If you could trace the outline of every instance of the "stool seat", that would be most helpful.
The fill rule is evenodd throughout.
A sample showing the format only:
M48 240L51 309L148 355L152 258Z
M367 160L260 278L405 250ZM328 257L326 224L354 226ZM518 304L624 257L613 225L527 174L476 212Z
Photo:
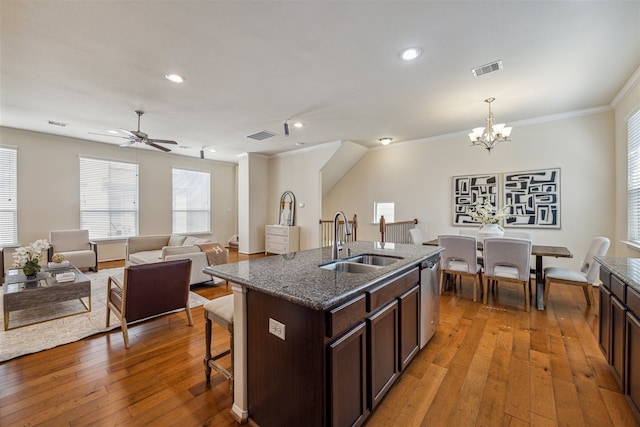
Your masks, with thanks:
M205 337L206 344L205 359L204 358L206 380L209 381L212 368L217 371L230 381L230 386L233 390L233 325L234 303L234 296L231 294L210 301L203 305L206 324ZM230 348L214 355L211 354L212 328L212 321L227 329L230 334ZM217 360L227 355L231 355L231 371L217 364Z

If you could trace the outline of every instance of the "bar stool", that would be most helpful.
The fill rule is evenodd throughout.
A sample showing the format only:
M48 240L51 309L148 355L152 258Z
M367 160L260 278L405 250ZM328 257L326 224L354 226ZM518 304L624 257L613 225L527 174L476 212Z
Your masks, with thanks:
M203 306L206 323L206 352L204 361L206 380L209 382L212 368L217 371L230 381L230 387L233 391L233 326L234 300L233 293L210 301ZM230 332L230 348L214 355L211 354L212 328L212 321L225 328ZM231 355L231 371L217 364L217 360L227 355Z

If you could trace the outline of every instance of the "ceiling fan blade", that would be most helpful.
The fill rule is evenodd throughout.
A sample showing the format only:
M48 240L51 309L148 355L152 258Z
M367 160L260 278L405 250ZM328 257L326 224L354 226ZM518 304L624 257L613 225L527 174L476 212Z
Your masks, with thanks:
M177 142L172 140L151 139L150 139L147 140L150 142L166 144L173 144L177 145Z
M128 147L134 145L137 141L133 139L129 140L131 141L121 144L120 143L120 147Z
M129 137L128 136L116 135L111 134L107 134L92 132L88 132L89 134L96 135L112 137L127 139L129 139Z
M165 152L170 152L171 150L167 148L156 144L152 142L150 141L152 140L147 140L149 141L144 142L148 145L161 150Z

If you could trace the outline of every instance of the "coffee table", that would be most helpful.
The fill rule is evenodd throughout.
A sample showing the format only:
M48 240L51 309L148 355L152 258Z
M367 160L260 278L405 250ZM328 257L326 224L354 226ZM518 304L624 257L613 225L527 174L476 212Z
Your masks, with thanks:
M3 304L4 316L4 331L68 316L85 313L91 311L91 281L79 270L70 264L68 267L53 270L44 266L35 280L28 280L19 269L8 270L4 286ZM41 320L11 328L9 326L11 312L45 306L76 299L81 302L85 310L63 315L51 317ZM75 272L75 280L66 282L57 282L56 275L66 272ZM83 298L87 299L86 304Z

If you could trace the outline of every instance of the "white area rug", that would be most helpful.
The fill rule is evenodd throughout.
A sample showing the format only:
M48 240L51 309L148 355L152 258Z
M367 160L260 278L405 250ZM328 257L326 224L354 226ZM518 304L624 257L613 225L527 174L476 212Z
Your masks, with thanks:
M37 352L76 341L89 336L119 327L119 320L112 314L109 328L105 327L106 313L106 289L109 276L123 277L123 268L114 268L93 272L85 273L91 281L91 298L92 308L91 312L71 316L6 331L0 326L0 362L6 361L19 356ZM9 326L12 328L16 326L61 315L79 312L85 309L79 300L73 300L33 309L11 312ZM199 307L209 300L190 291L190 307ZM2 300L4 289L0 287L0 314L4 317Z

